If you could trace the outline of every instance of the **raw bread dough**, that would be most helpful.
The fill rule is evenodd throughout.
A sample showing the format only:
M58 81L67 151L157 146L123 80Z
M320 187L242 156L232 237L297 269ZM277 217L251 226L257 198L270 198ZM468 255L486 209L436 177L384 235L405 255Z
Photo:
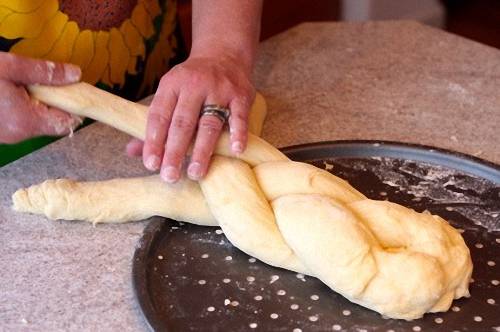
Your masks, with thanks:
M83 220L95 223L121 223L149 218L153 216L162 216L202 225L216 226L217 222L213 217L206 203L199 186L196 182L183 179L174 185L166 186L156 174L155 176L92 182L79 182L69 179L48 180L37 186L33 186L25 190L19 190L13 195L14 209L21 212L26 212L44 215L51 219L74 220Z
M473 269L469 251L461 235L442 218L426 213L421 213L387 201L370 200L343 180L311 165L291 161L278 150L256 136L250 135L248 149L236 159L229 150L228 134L223 134L219 143L208 174L199 184L184 178L175 185L164 184L157 176L142 178L81 183L68 180L52 180L18 191L13 196L14 210L42 214L52 219L85 220L92 222L122 222L143 219L153 215L158 215L199 224L220 226L233 245L268 264L317 277L332 289L354 302L392 318L412 320L421 317L425 312L447 311L454 299L469 296L468 287ZM111 121L103 115L104 121L130 133L138 132L118 115ZM41 96L46 103L47 99L42 90ZM146 121L140 115L136 121ZM60 103L54 105L67 109Z

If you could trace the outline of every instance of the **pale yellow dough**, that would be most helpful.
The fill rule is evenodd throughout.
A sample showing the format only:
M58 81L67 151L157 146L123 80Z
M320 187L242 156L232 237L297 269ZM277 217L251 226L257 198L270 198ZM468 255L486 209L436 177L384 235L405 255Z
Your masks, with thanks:
M229 240L238 248L268 264L317 277L332 289L352 301L389 317L409 320L419 318L426 312L448 311L454 299L469 296L468 287L472 271L472 264L469 251L460 233L441 218L427 213L421 213L387 201L376 201L368 199L342 179L311 165L291 161L279 151L257 136L250 135L248 150L236 158L228 151L229 139L226 132L219 141L208 175L199 183L184 179L174 185L166 185L156 176L131 179L118 179L100 182L77 182L69 180L49 180L41 184L17 191L13 196L14 210L42 214L52 219L81 220L92 222L124 222L144 219L156 215L208 226L220 226ZM144 137L146 115L143 106L131 103L81 84L69 88L35 87L31 90L33 95L45 102L83 116L93 117L140 138ZM253 108L253 122L260 122L254 127L254 133L260 133L265 107L264 99L258 99Z

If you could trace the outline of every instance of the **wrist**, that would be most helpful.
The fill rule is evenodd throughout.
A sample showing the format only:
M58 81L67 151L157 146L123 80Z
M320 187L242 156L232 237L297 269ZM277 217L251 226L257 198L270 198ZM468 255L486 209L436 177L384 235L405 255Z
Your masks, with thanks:
M219 59L222 61L228 61L237 65L247 73L251 74L255 58L255 47L248 46L240 47L227 43L220 42L219 40L202 40L204 41L193 42L192 48L190 53L190 57L205 58Z

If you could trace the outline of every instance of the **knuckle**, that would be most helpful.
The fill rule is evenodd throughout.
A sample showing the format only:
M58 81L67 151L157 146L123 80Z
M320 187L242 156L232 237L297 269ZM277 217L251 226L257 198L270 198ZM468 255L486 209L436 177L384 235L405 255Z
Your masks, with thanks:
M206 77L202 73L195 71L189 74L187 82L188 87L192 89L200 89L200 87L204 84L209 84L210 86L210 79Z
M232 99L234 104L238 109L242 109L246 111L248 111L250 108L255 97L255 91L251 90L241 87L236 87L232 92Z
M58 65L51 61L47 61L43 63L38 62L34 65L33 72L36 76L34 77L44 77L49 83L55 81L59 80L66 77L66 68L63 66L58 64Z
M244 89L240 87L235 87L237 88L234 88L232 93L235 99L241 102L248 98L248 92Z
M243 86L236 80L232 79L233 78L226 76L224 76L220 78L219 82L221 82L221 85L225 90L226 91L234 96L245 90Z
M153 128L148 128L145 139L145 143L148 147L152 147L158 149L160 149L163 143L162 138L163 140L164 135L161 135L161 128L157 127L151 127Z
M153 123L148 123L146 132L146 136L145 140L148 145L153 145L159 148L163 143L164 139L165 139L168 128L168 125L164 125L158 122L151 122Z
M163 75L159 82L158 88L159 90L168 89L170 85L171 79L172 78L170 78L172 74L171 71L164 75Z
M184 158L185 153L179 149L177 148L170 148L172 149L167 149L165 155L165 160L164 162L168 164L173 164L175 165L181 163Z
M238 89L235 94L237 100L244 105L250 105L253 100L255 97L256 93L255 89L251 88L244 88L244 87Z
M184 115L180 116L177 116L173 118L172 122L172 126L180 130L185 131L191 131L195 129L196 124L195 120L191 118Z
M170 123L170 118L166 115L160 112L160 113L155 112L151 112L148 116L146 130L146 141L149 143L158 144L162 144L168 130L168 127Z
M231 117L233 121L237 121L242 123L246 123L248 120L248 112L245 112L241 111L239 112L235 112L231 114Z
M189 82L193 80L198 80L200 75L200 73L192 68L184 64L180 64L175 66L164 76L171 77L175 77L176 80L185 81Z
M156 108L151 108L151 110L149 114L148 119L152 125L163 126L168 125L170 121L170 114L161 110L161 109L154 107Z
M181 64L174 65L165 76L167 76L167 78L170 74L175 75L173 74L178 74L183 72L185 67L184 66L181 62Z
M213 134L219 131L222 127L222 122L218 119L212 116L205 116L201 121L200 119L199 128L199 129L209 134Z

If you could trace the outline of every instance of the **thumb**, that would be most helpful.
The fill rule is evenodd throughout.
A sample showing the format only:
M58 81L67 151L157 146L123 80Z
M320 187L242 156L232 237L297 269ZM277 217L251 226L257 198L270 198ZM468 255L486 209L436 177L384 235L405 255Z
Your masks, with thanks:
M0 51L0 79L5 79L23 85L35 84L52 85L60 85L74 83L79 81L81 77L81 71L79 67L72 64L62 63L58 63L50 61L34 59Z
M35 135L60 136L70 134L82 123L82 119L53 107L49 107L43 104L36 104L35 109L35 117L37 122L34 129Z

